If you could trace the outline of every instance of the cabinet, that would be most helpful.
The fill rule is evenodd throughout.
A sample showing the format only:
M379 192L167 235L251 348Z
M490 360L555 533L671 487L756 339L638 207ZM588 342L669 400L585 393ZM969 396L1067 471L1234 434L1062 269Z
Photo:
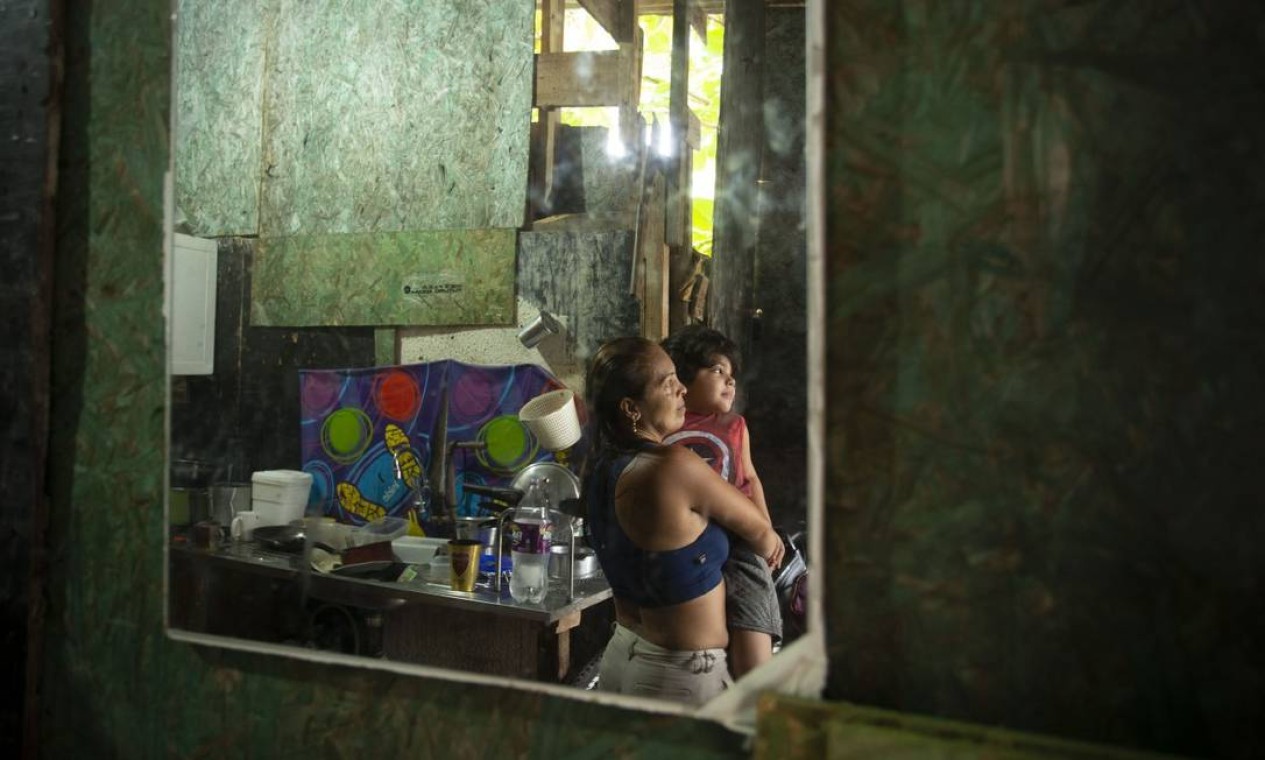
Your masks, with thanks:
M171 281L167 290L167 312L170 323L170 340L171 374L176 375L208 375L214 372L214 346L216 311L217 257L217 241L175 233L172 247Z

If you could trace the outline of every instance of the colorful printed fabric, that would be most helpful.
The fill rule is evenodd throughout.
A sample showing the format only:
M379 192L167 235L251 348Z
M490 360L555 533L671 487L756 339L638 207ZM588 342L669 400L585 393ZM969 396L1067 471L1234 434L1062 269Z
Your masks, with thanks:
M301 437L302 469L314 475L309 508L351 524L361 524L389 515L408 519L412 533L424 532L430 515L416 508L418 492L425 487L433 455L432 441L446 433L447 442L476 441L487 445L484 449L455 449L457 515L480 515L479 499L463 494L464 483L507 486L518 471L532 462L554 459L552 453L541 449L531 432L516 419L522 404L539 394L564 386L539 365L479 366L449 360L419 364L352 369L300 370Z

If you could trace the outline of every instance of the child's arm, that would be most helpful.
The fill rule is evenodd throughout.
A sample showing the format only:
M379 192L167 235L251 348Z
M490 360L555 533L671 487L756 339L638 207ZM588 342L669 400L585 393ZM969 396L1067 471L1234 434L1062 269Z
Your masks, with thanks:
M771 525L771 517L766 502L762 484L753 463L750 451L749 432L744 420L742 436L742 447L741 456L750 492L750 498L760 509Z

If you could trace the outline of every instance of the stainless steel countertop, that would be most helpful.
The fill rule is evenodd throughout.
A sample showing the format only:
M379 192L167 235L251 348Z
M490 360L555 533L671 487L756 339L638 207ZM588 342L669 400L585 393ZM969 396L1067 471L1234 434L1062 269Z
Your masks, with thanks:
M508 581L504 582L500 594L481 585L472 592L453 591L448 586L426 582L420 578L408 583L387 582L312 571L309 575L308 595L313 598L362 608L387 610L413 604L420 604L462 609L513 618L537 620L543 624L551 624L610 598L612 593L605 579L599 574L590 578L575 580L575 599L568 600L566 579L551 579L546 597L539 605L516 602L510 595ZM252 542L226 544L214 551L183 545L171 545L171 554L205 561L213 567L249 571L301 583L303 575L297 567L299 555L265 550Z

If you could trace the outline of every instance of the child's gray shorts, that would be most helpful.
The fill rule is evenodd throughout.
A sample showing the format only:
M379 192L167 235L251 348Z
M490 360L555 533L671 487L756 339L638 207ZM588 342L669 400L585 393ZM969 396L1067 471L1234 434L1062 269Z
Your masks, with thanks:
M782 639L782 621L779 604L770 568L764 559L756 554L745 542L735 540L731 544L730 555L722 570L726 586L726 606L727 624L730 629L739 629L767 633L777 642Z

